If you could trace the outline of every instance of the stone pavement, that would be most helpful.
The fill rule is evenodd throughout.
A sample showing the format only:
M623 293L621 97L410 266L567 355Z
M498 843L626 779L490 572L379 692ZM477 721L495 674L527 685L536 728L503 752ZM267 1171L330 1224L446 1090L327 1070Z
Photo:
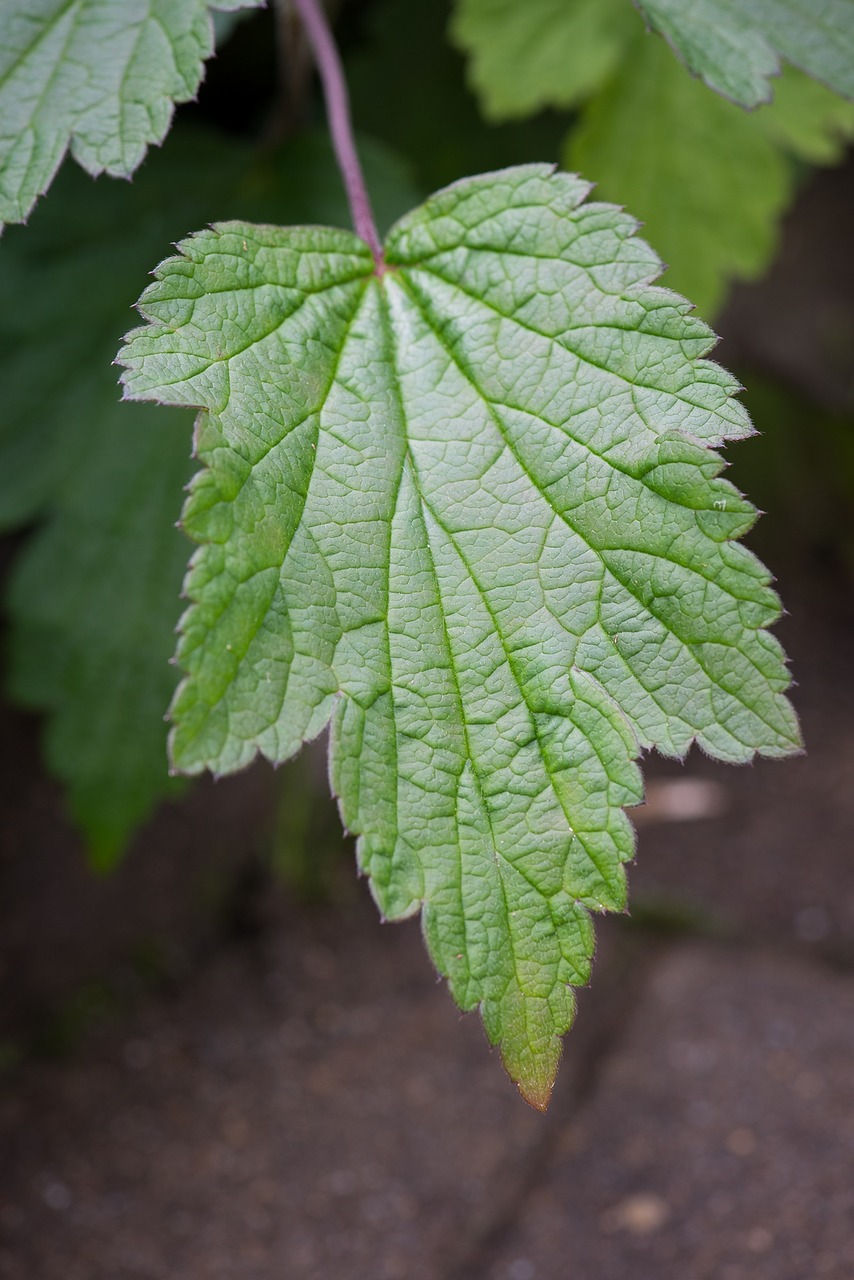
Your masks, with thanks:
M771 953L727 952L696 944L676 946L660 959L626 1033L604 1067L589 1105L567 1124L517 1217L472 1264L469 1275L499 1280L565 1277L646 1280L803 1280L807 1277L853 1277L854 1269L854 981Z
M549 1115L529 1111L509 1085L474 1016L460 1017L426 960L416 922L381 928L364 886L323 907L295 909L268 894L263 927L239 944L206 944L174 987L148 993L104 1031L86 1038L66 1059L30 1063L0 1091L0 1280L430 1280L854 1280L854 797L850 784L854 745L849 617L826 618L820 635L798 608L789 628L810 754L797 760L734 771L701 760L652 768L660 784L676 777L714 784L715 803L692 821L641 821L639 860L631 875L634 921L604 920L592 988L584 992ZM123 885L138 883L133 860L98 892L100 916L121 914ZM667 816L660 785L651 813ZM7 963L25 954L18 938Z
M593 991L585 994L552 1110L545 1119L528 1109L509 1086L474 1017L460 1018L428 971L416 925L379 929L367 908L338 921L332 911L294 927L259 954L242 950L222 954L177 999L155 1002L67 1063L42 1065L3 1100L0 1115L7 1139L0 1166L1 1280L333 1280L659 1280L793 1280L854 1278L854 978L801 955L702 941L639 941L611 925Z

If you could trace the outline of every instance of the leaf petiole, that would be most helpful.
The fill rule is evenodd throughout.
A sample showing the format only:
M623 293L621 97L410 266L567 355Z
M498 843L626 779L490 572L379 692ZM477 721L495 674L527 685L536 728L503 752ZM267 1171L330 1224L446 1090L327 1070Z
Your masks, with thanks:
M314 56L324 92L330 131L337 161L346 191L355 231L368 245L380 274L384 267L382 248L353 135L347 86L339 54L320 0L293 0L294 7L301 20Z

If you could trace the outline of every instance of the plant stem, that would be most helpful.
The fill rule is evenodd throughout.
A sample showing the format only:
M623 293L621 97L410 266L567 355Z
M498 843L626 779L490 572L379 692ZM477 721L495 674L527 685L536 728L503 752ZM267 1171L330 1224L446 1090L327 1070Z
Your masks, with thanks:
M378 270L383 268L382 249L353 135L347 88L341 61L320 0L291 0L302 22L314 55L324 91L330 131L338 164L345 186L355 231L369 246Z

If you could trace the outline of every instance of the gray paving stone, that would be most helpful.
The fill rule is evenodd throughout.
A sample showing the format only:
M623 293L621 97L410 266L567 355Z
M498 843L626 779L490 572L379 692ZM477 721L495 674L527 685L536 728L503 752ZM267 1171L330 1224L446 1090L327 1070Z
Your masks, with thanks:
M0 1100L0 1127L7 1133L0 1159L0 1276L4 1280L168 1280L435 1280L472 1225L482 1219L543 1131L544 1119L523 1104L487 1045L477 1017L461 1018L425 956L417 924L382 929L369 902L360 911L308 913L281 930L265 960L239 950L217 957L209 971L172 1002L154 1001L121 1032L86 1048L74 1061L36 1068L17 1091Z
M568 1125L515 1225L494 1239L487 1256L470 1260L468 1280L803 1280L854 1278L854 979L774 954L746 953L692 943L670 950L658 966L622 1044L602 1073L595 1096L581 1118Z

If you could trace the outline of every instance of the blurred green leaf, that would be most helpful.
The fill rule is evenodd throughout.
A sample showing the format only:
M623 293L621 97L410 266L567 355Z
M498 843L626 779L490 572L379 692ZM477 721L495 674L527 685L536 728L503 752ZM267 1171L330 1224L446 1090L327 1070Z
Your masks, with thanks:
M783 58L846 97L854 97L854 3L850 0L634 0L653 27L664 35L688 68L720 94L749 108L770 100L773 92L772 77L779 73Z
M146 412L125 415L105 397L90 421L86 464L51 520L33 537L16 564L7 599L12 618L9 693L21 703L50 712L44 737L47 766L67 784L71 814L86 834L94 866L109 867L156 800L171 789L166 773L164 712L174 689L174 674L169 665L187 543L174 527L189 474L189 414L174 411L162 418Z
M720 306L731 278L751 279L763 272L776 247L778 223L788 203L793 177L786 157L753 118L687 75L662 41L641 36L626 63L608 86L588 104L567 143L565 163L594 180L602 197L627 205L643 222L644 233L669 267L664 283L691 298L703 314L711 317Z
M600 94L591 99L567 139L565 165L596 181L602 196L630 207L644 223L645 234L668 265L667 285L691 298L709 319L719 310L732 280L751 280L764 273L776 250L781 220L790 204L796 177L791 158L830 164L842 158L845 139L854 135L854 106L793 68L788 68L778 82L777 95L772 103L749 114L718 96L687 74L660 41L640 35L622 67Z
M776 248L780 223L796 184L790 157L813 163L833 163L841 158L846 140L854 134L854 105L790 66L776 82L774 104L751 114L734 107L687 74L660 38L643 33L641 23L626 0L538 0L521 6L510 0L458 0L452 30L459 44L471 53L470 76L489 117L533 112L545 105L581 106L581 115L562 152L565 164L596 182L603 197L628 205L644 222L647 235L670 267L667 284L690 297L709 318L721 307L731 281L756 279L767 268ZM730 38L718 28L711 45Z
M131 308L150 266L172 239L212 217L240 212L258 217L346 223L349 214L326 136L305 135L279 155L258 155L243 143L178 128L163 151L153 154L132 184L93 183L69 164L27 229L11 228L0 254L2 373L6 408L0 426L0 526L45 518L16 565L10 588L10 690L20 701L47 711L46 744L49 765L67 787L70 806L100 866L112 861L159 796L168 792L163 716L175 683L169 659L187 543L173 527L180 513L183 485L189 475L192 413L173 409L166 417L147 407L121 405L112 361L118 340L133 319ZM363 152L379 216L387 224L415 198L405 168L382 148L365 142Z
M458 0L450 30L457 45L470 56L469 79L481 101L485 115L491 120L530 115L548 106L566 108L576 105L601 85L615 69L632 34L635 22L625 0L487 0Z
M796 158L816 165L831 165L843 160L847 143L854 137L854 103L841 97L793 67L787 67L776 82L773 102L769 107L761 108L750 117L770 137Z

